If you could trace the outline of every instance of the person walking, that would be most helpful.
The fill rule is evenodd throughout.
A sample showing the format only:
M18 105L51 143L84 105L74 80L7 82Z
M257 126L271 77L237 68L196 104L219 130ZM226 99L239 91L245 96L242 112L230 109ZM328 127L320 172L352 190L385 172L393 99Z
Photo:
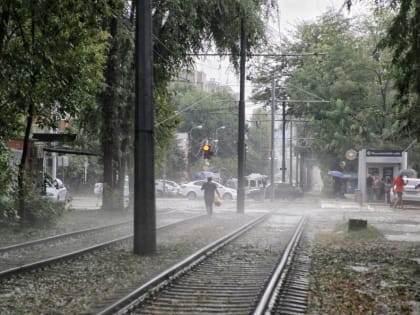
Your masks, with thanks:
M216 192L220 199L220 194L217 189L217 185L212 181L212 177L208 177L206 182L202 185L201 190L204 190L204 198L206 209L208 215L212 215L213 210L213 206L215 195Z
M389 176L386 176L384 185L385 195L385 200L386 204L391 205L391 198L390 193L391 195L391 190L393 186L391 179Z
M368 174L368 176L366 180L367 198L367 202L372 202L373 200L373 178L371 174Z
M403 203L402 194L403 196L405 182L402 176L400 175L396 177L395 177L393 181L394 185L394 193L398 194L397 195L397 198L395 198L393 203L392 206L393 208L397 208L399 204L400 206L400 208L403 209Z

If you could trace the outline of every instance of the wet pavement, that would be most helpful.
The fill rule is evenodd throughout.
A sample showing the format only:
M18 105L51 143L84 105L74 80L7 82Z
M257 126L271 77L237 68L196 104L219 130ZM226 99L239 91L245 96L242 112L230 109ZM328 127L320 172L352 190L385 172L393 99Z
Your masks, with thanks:
M293 204L277 201L277 203L263 202L252 202L247 200L245 212L251 211L256 212L260 211L263 212L269 211L275 208L281 208L283 213L295 214L300 213L307 213L323 221L341 221L350 219L362 219L367 220L369 224L380 230L388 240L395 241L401 241L420 242L420 203L416 204L405 204L403 209L394 209L383 203L364 203L361 205L349 199L339 200L332 199L314 198L315 202L297 202ZM180 208L196 212L203 211L203 200L171 199L157 199L157 208L172 208L175 210ZM93 196L88 195L86 196L75 196L72 201L71 206L74 210L96 210L100 209L101 203ZM215 207L215 212L236 212L236 201L225 202L220 208ZM289 207L294 208L288 211Z
M337 211L346 219L360 219L367 220L369 224L380 230L384 234L385 238L391 241L399 241L420 242L420 204L405 204L403 209L394 209L383 203L364 203L363 205L347 200L321 200L320 203L321 209L335 213Z

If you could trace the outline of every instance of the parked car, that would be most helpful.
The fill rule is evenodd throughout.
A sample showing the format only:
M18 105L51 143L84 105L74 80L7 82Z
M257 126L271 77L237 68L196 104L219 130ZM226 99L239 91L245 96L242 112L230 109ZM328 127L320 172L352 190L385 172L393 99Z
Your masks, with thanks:
M94 185L94 193L97 198L100 199L102 198L103 190L103 183L101 182L96 182ZM127 176L125 176L123 191L123 194L124 198L128 198L129 196L129 177Z
M274 199L280 199L293 200L297 198L303 197L303 191L299 187L293 186L287 183L278 182L274 184ZM266 185L268 186L257 189L251 190L247 193L247 197L256 200L261 200L271 198L271 184Z
M44 181L46 196L46 197L55 202L64 202L68 201L69 197L69 193L68 190L60 179L57 178L53 179L45 177Z
M155 182L155 186L156 196L159 197L175 197L179 195L180 185L174 181L162 179L156 179Z
M195 180L197 181L188 182L190 183L181 184L180 189L180 195L192 200L192 199L203 198L204 194L203 190L201 190L202 185L207 181L205 180ZM235 199L237 198L237 194L236 190L224 186L216 182L214 182L217 186L217 188L223 200L230 200Z
M402 196L403 200L403 201L416 202L420 202L420 178L403 178L406 183L404 187L404 191ZM390 193L391 195L391 200L393 200L395 196L394 195L393 191L392 189Z

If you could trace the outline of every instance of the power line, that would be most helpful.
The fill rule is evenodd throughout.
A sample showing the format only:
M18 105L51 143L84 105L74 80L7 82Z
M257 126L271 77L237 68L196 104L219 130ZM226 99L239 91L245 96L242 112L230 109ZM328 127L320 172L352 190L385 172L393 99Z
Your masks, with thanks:
M247 56L252 57L291 57L320 56L324 56L328 55L325 53L321 53L315 52L313 53L289 53L273 54L253 53L247 54ZM198 56L196 57L205 56L216 56L218 57L223 56L240 56L239 54L225 53L187 53L186 56Z

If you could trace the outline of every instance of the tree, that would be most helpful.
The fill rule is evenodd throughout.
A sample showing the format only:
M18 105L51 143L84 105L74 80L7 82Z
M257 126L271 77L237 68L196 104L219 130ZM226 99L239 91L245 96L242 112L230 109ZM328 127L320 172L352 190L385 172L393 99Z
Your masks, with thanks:
M303 23L299 25L293 41L287 44L287 51L304 54L321 53L310 57L290 58L281 58L272 72L283 73L282 82L287 96L294 100L303 100L302 102L289 104L288 116L304 117L307 123L298 128L301 136L313 138L312 149L323 170L338 168L347 150L352 148L356 150L367 147L385 148L396 145L386 139L392 124L393 111L390 105L392 101L392 91L386 50L381 52L382 58L378 61L376 46L379 39L378 35L382 30L379 21L371 18L371 22L346 19L341 14L332 11L324 13L315 23ZM264 88L260 88L262 98L267 100L269 78L266 72L258 78ZM358 166L354 163L347 163L347 170L355 170ZM312 101L327 101L317 103Z
M246 16L248 31L248 44L250 49L261 43L264 38L262 13L271 6L271 0L222 1L218 0L204 1L189 0L185 1L163 0L153 2L154 62L154 107L156 121L163 121L167 117L173 116L175 109L169 102L168 85L170 81L184 65L192 65L193 57L188 53L199 53L214 44L215 48L218 52L232 52L232 62L237 65L239 48L240 26L241 17ZM112 200L114 195L114 189L119 186L116 182L116 174L122 174L124 164L121 159L120 144L131 142L129 137L122 140L132 129L132 125L120 132L116 110L121 113L127 113L133 93L133 85L129 83L123 86L118 85L118 78L122 76L123 70L132 68L131 58L121 58L121 56L132 56L132 42L127 54L117 52L126 51L116 35L120 36L123 32L132 33L134 29L132 20L126 16L133 16L134 9L130 2L114 0L109 2L114 9L107 28L111 32L110 47L108 58L108 66L105 74L107 85L102 98L103 114L103 125L102 129L103 139L104 177L105 187L109 187L110 191L104 190L104 196L110 208L117 208ZM176 118L160 124L156 129L157 146L161 148L167 144L179 122ZM133 73L128 71L124 73L128 78L132 78ZM120 94L116 95L118 87L122 89ZM158 149L158 154L164 150Z
M172 95L171 102L180 114L182 122L179 128L179 132L183 132L188 134L190 138L189 159L190 176L196 171L203 167L203 161L201 147L205 141L211 144L214 152L210 163L210 167L218 170L225 168L225 174L234 174L228 161L234 159L236 163L237 115L236 104L237 104L236 97L230 89L222 86L216 87L213 91L207 92L199 89L190 83L174 83L169 87ZM202 124L202 129L194 128Z
M394 12L393 18L386 30L386 34L382 40L378 45L378 49L391 49L393 70L392 73L397 94L393 105L397 113L396 119L393 124L392 136L396 139L403 139L408 137L418 139L420 134L420 128L417 123L420 117L420 63L419 44L420 10L418 10L418 1L414 0L393 0L388 2L374 1L378 10L383 10L386 5ZM349 10L355 1L346 0Z
M255 110L250 120L247 133L247 138L246 145L247 143L246 162L246 170L248 174L252 173L269 174L270 170L270 163L269 159L270 155L271 123L271 114L266 109L260 108L262 109Z
M326 58L304 60L288 81L287 93L294 99L303 99L308 96L302 93L302 89L329 101L329 104L297 104L292 111L298 116L314 117L310 127L314 151L324 169L336 168L343 159L346 151L351 148L358 150L367 147L384 148L394 144L386 140L392 120L393 114L391 107L391 89L388 71L389 64L377 60L375 47L378 39L368 29L375 29L374 23L364 24L349 20L334 12L330 12L323 15L316 25L303 25L300 29L302 46L313 51L321 50L327 54ZM348 170L355 170L357 165L349 163ZM385 50L382 56L386 56Z
M19 214L23 225L25 219L24 168L28 151L28 142L33 122L43 127L55 128L58 119L67 115L76 116L81 105L94 102L97 88L102 79L100 70L102 66L105 34L98 29L98 18L103 14L101 2L93 3L77 0L59 2L50 0L25 2L6 0L0 6L0 95L1 109L6 108L3 121L10 119L26 123L15 126L9 123L4 125L12 131L0 133L8 137L24 130L24 146L18 174L19 192Z

